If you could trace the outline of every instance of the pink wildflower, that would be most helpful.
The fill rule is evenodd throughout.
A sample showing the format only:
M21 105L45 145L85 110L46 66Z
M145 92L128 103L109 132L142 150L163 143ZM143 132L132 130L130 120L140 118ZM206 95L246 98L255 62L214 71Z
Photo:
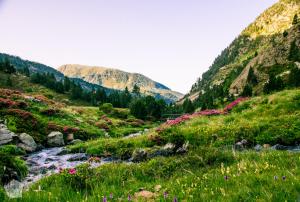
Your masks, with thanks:
M76 174L76 169L75 168L71 168L69 171L69 174L73 175Z

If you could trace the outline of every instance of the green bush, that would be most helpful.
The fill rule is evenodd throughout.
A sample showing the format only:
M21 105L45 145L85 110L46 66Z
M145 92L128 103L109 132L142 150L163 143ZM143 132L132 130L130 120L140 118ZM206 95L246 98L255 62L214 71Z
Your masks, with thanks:
M112 104L110 103L106 103L102 104L99 108L100 110L107 114L108 114L112 113L114 109Z
M16 177L20 179L24 178L27 174L28 171L25 162L23 161L19 158L9 154L2 152L0 152L0 179L2 184L9 182L12 179L10 178ZM16 172L17 176L13 176L15 175Z
M25 155L26 153L25 151L18 147L14 145L2 145L4 146L0 146L0 152L10 155Z
M75 168L70 169L66 169L62 172L61 177L62 177L62 181L67 184L75 190L80 191L84 190L85 191L90 191L93 187L93 185L96 181L96 179L91 177L91 176L95 176L95 170L91 168L89 164L83 164L79 166L78 166Z

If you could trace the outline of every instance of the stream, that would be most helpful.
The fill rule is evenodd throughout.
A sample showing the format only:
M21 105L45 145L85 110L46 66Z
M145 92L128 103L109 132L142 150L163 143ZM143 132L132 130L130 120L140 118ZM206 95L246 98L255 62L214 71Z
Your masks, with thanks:
M24 188L28 188L31 184L39 180L44 177L51 175L60 171L60 169L73 168L81 164L88 162L89 156L84 153L66 154L60 155L60 153L64 151L64 147L57 147L55 148L47 148L37 152L28 155L25 159L26 163L28 167L28 174L22 182ZM103 158L98 162L90 162L92 167L97 167L106 163L114 161L110 158Z
M89 156L85 153L63 154L65 147L57 147L53 148L47 148L37 152L29 154L28 156L24 157L28 168L28 174L21 182L24 188L28 188L30 185L44 177L51 175L55 173L59 173L60 169L64 169L73 168L81 164L89 162L88 161ZM106 163L110 163L116 160L115 159L109 158L101 158L100 162L90 162L91 167L98 167ZM149 130L147 129L124 137L124 139L137 137L143 134Z

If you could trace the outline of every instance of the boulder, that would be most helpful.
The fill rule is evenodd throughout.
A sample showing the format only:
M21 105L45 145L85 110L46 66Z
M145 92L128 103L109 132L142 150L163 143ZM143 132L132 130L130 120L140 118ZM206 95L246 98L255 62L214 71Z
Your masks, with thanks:
M276 150L287 150L290 148L288 146L280 145L281 144L277 144L273 146L272 145L271 149Z
M88 159L88 158L87 154L83 153L77 153L79 154L75 154L71 156L71 157L67 160L71 162L76 161L83 161Z
M48 135L47 139L48 137L47 142L48 146L55 147L63 146L65 145L63 137L63 134L61 132L55 131L53 132L52 132Z
M266 149L270 148L271 147L270 144L263 144L263 148Z
M242 141L238 142L234 145L234 149L236 150L240 150L240 151L245 149L247 147L248 141L244 139Z
M78 139L75 139L68 144L73 145L78 143L82 143L82 140Z
M20 141L21 142L16 145L21 148L27 152L33 152L37 149L37 145L33 138L29 135L25 133L23 133L18 136Z
M16 136L15 133L14 133L7 129L7 128L4 124L4 126L2 125L0 129L0 145L8 144L9 143L13 141Z
M156 195L155 194L155 193L149 191L143 190L144 191L136 192L134 195L134 196L136 199L140 199L147 200L147 201L151 199L154 199Z
M185 143L180 147L176 150L176 153L181 154L183 154L187 152L188 150L189 142L188 141Z
M147 159L148 153L146 150L142 149L137 149L133 152L131 160L134 162L139 162L143 161Z
M263 148L263 146L259 144L258 144L253 148L257 151L261 151Z
M162 186L158 184L158 186L157 184L154 188L155 192L159 192L161 190Z

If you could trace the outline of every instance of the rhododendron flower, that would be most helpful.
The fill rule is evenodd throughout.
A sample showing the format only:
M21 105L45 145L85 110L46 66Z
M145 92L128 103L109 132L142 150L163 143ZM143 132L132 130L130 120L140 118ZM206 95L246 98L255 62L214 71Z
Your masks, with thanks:
M76 169L75 168L71 168L69 171L69 174L73 175L76 174Z

